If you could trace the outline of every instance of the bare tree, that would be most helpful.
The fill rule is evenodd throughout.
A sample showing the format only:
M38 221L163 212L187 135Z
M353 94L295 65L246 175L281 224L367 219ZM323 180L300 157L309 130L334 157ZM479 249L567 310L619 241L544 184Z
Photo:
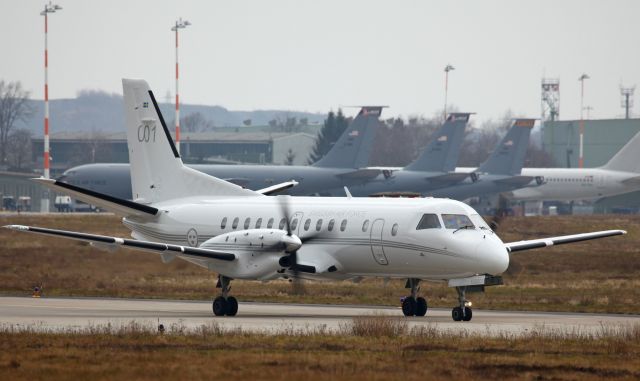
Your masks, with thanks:
M198 132L203 130L207 127L207 122L203 115L199 112L189 114L181 119L181 128L186 132Z
M8 139L7 156L7 161L11 169L22 170L31 169L32 159L32 132L26 129L17 129L10 134Z
M15 82L6 82L0 79L0 164L6 163L7 157L7 153L9 142L9 137L16 122L20 120L25 121L33 114L33 110L29 102L29 92L22 89L22 85L19 81Z

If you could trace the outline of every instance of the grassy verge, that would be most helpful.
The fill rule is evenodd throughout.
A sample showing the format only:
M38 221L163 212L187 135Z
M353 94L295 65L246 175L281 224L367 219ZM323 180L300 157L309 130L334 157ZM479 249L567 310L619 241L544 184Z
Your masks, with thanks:
M614 313L640 313L640 218L636 216L556 216L546 217L510 218L503 222L499 232L504 241L509 241L622 227L630 232L625 236L512 254L511 267L504 276L506 285L489 288L486 294L471 294L470 298L477 308ZM210 299L215 293L215 274L180 260L164 265L157 255L123 250L112 254L100 251L78 242L26 234L0 229L0 295L28 295L35 284L43 284L47 296L96 296L193 299ZM265 284L260 282L233 281L233 292L242 301L264 301L318 303L398 305L400 297L406 294L403 280L386 282L375 279L369 279L357 284L349 282L325 283L307 282L305 295L294 295L291 285L285 281L276 281ZM44 216L0 217L0 224L24 224L82 231L126 237L128 233L117 217L105 215L65 216ZM425 283L421 289L432 307L450 307L455 304L455 292L440 283Z
M95 327L87 330L58 333L39 333L5 327L0 330L0 379L9 380L108 379L306 379L404 380L445 379L554 379L558 380L625 379L640 379L640 326L618 327L603 327L600 332L592 334L570 333L537 329L518 336L507 335L492 337L447 333L426 327L408 329L405 320L385 317L357 318L338 332L309 331L283 332L273 335L245 332L238 330L225 331L215 324L188 331L178 326L171 327L162 335L132 324L118 328Z

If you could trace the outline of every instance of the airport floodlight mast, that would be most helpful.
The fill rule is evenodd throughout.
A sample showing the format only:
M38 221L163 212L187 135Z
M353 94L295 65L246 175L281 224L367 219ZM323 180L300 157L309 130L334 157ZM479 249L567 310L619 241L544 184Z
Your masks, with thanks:
M625 110L625 119L629 119L631 115L630 116L630 111L633 106L633 99L635 88L635 86L631 87L627 87L627 88L620 86L621 100L621 105Z
M584 116L583 118L584 112L584 84L585 80L591 78L584 72L578 79L581 83L581 90L580 113L580 122L579 145L579 168L584 168L584 152L583 148L584 142Z
M40 15L44 16L44 143L43 166L43 176L46 180L50 178L50 163L49 120L49 104L48 71L48 14L51 13L62 10L61 6L54 4L50 1L47 5L46 3L43 10ZM44 213L49 211L49 201L48 192L44 192L41 204L41 209Z
M175 137L176 147L179 154L180 151L180 126L179 93L179 59L178 61L179 53L179 29L183 29L192 24L188 21L180 18L174 23L176 24L170 29L175 32L175 56L176 60L175 69L175 105L176 109L175 116Z
M541 95L542 117L542 121L554 121L559 118L560 106L560 83L559 79L543 78L541 84Z
M449 72L456 69L450 64L447 64L444 69L445 73L445 90L444 111L444 120L446 120L447 116L447 108L448 88L448 80Z

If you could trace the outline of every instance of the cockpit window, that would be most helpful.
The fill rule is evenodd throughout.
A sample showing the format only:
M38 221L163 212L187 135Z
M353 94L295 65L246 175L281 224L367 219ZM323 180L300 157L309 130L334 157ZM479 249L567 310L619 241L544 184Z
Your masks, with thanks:
M431 229L437 228L441 228L441 225L438 218L436 214L424 214L421 219L416 228L416 230Z
M480 215L476 214L471 214L470 217L474 224L479 227L479 228L485 230L483 229L491 230L491 229L486 222Z
M446 229L458 229L467 227L474 228L475 226L469 218L468 216L460 214L442 214L442 218Z

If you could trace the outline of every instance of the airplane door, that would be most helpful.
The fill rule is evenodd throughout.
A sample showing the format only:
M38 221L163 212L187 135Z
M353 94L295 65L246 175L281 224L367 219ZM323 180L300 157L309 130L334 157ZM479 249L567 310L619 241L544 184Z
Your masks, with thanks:
M373 223L370 232L370 242L372 254L374 259L378 264L383 265L388 265L388 261L386 256L384 250L382 242L382 237L384 225L384 219L377 219L373 221Z

